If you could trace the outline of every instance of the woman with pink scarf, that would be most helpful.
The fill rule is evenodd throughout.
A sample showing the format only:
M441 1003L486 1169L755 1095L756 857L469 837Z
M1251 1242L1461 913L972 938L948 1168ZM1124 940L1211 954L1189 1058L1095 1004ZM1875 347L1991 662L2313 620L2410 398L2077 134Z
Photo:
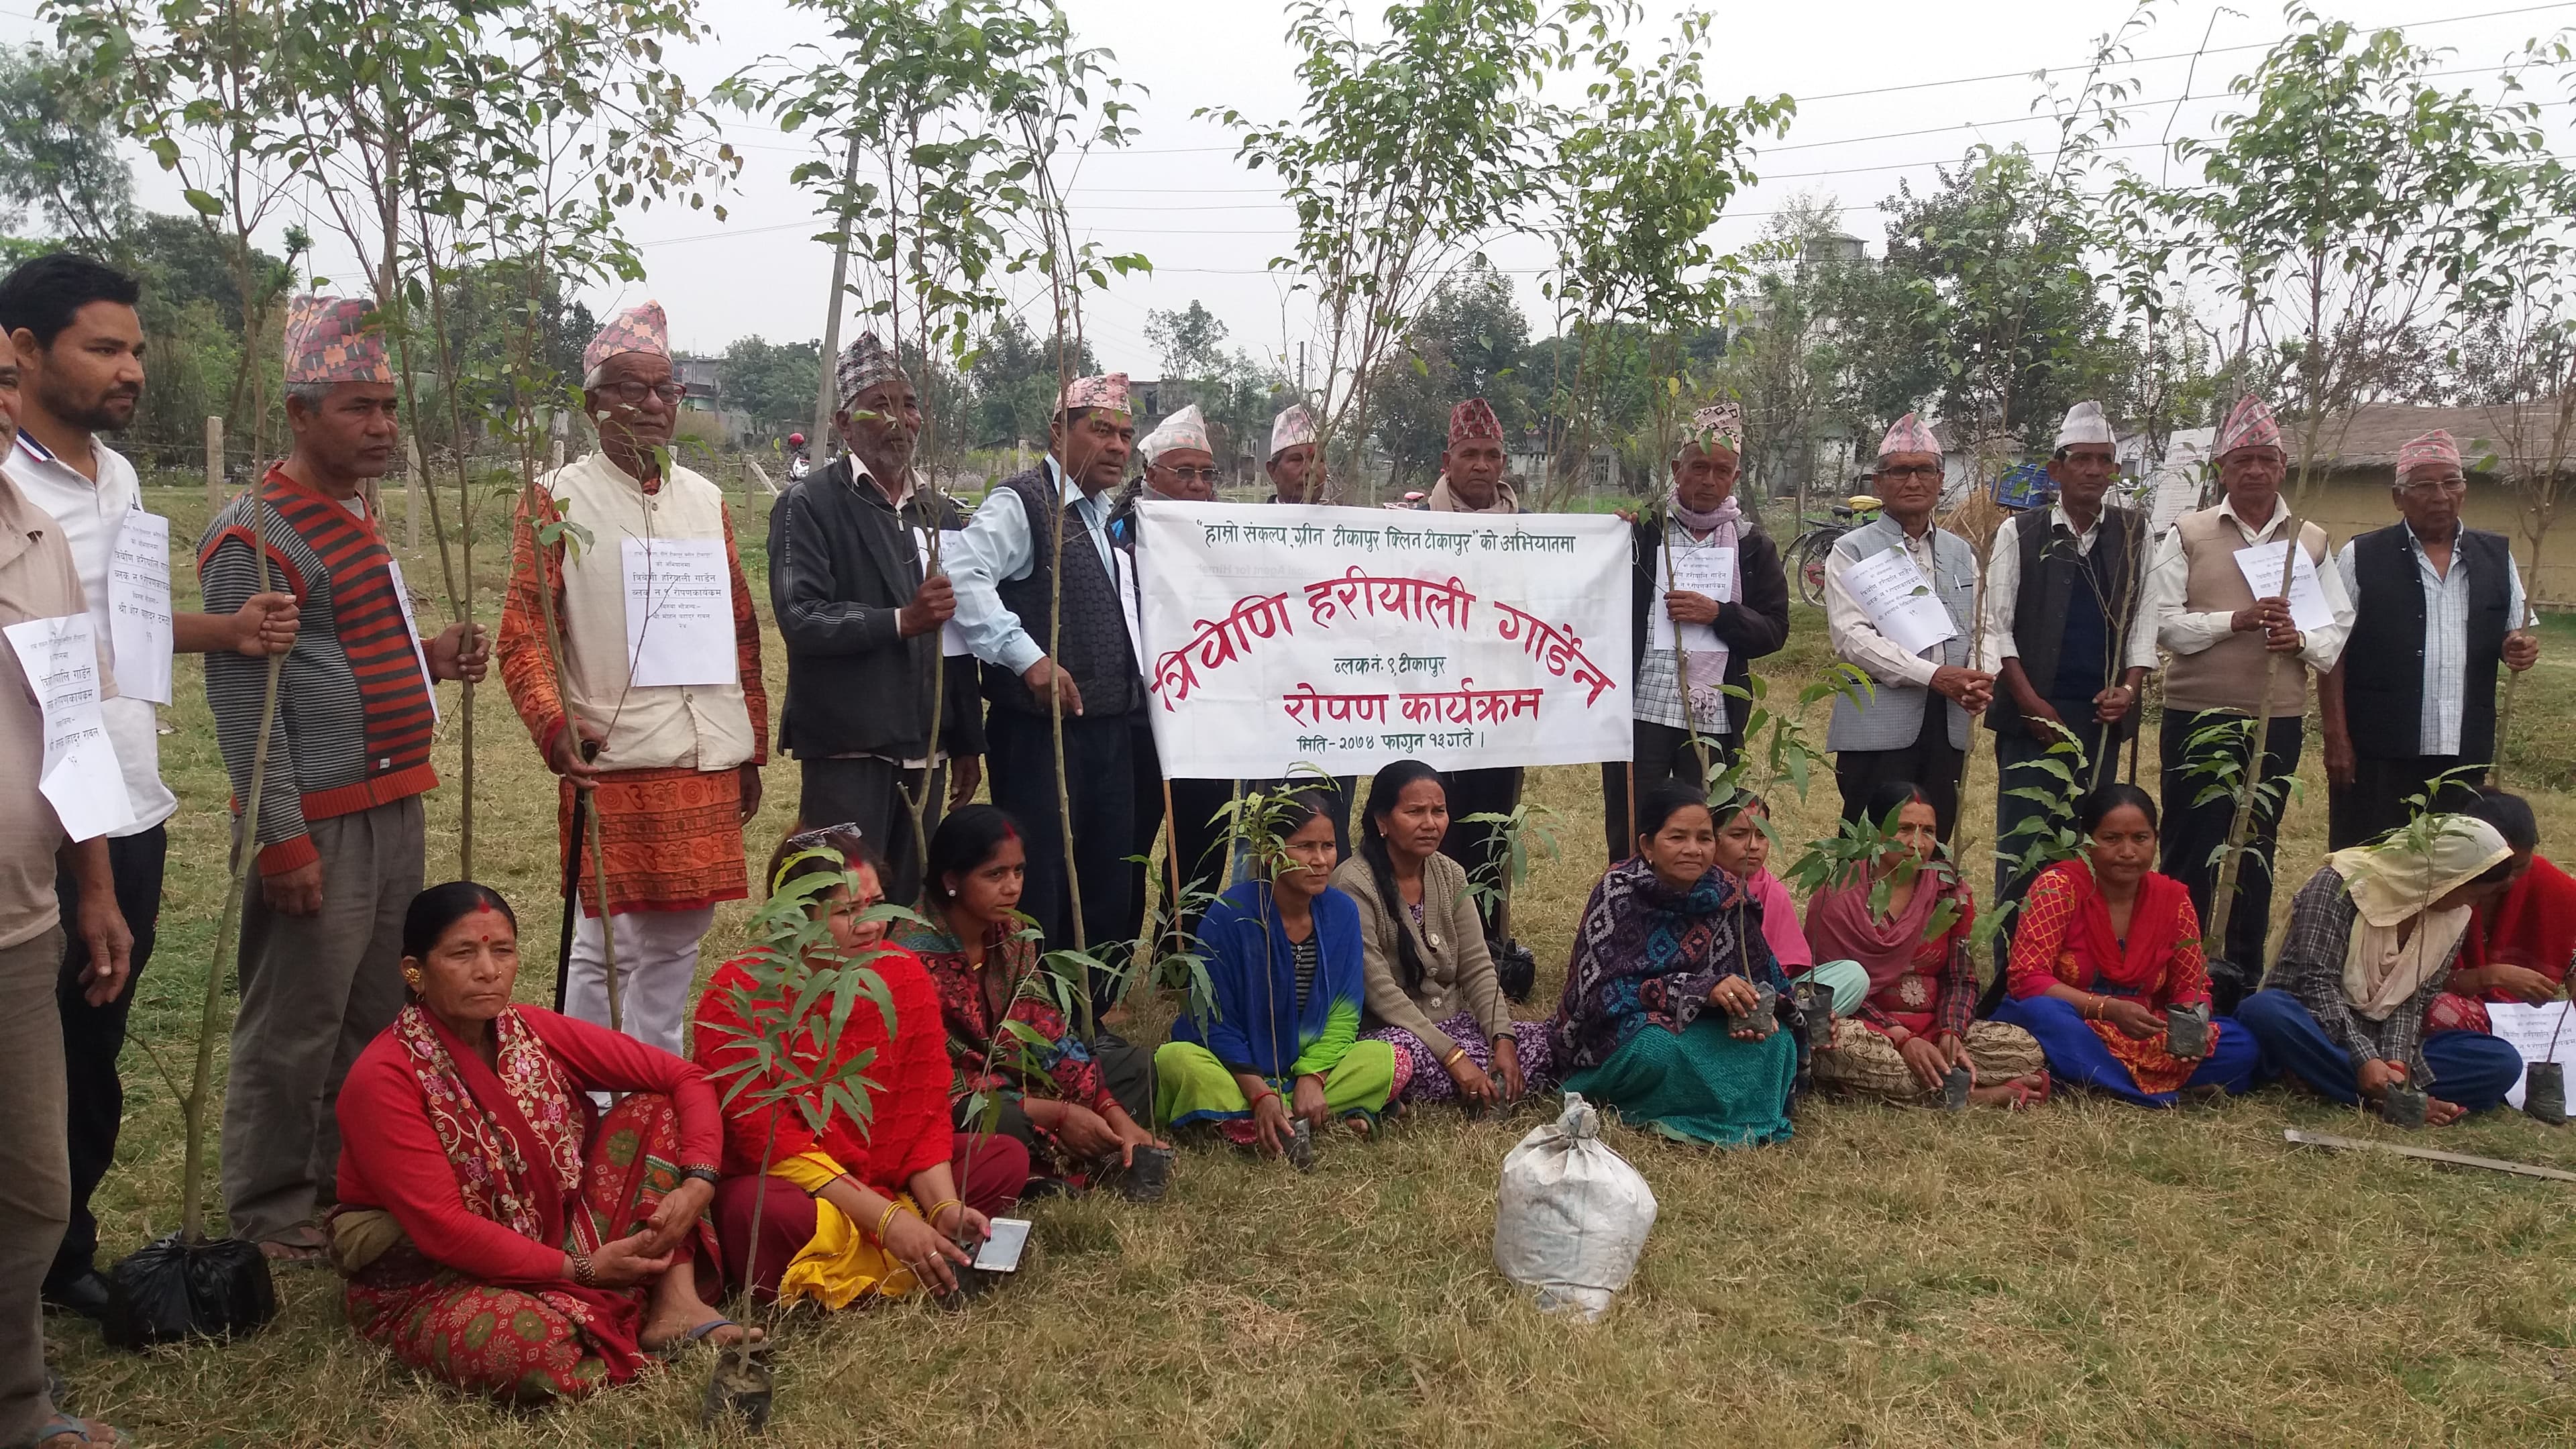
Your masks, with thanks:
M1668 779L1704 786L1703 747L1711 765L1721 764L1736 749L1748 703L1724 692L1724 686L1746 687L1749 661L1780 651L1789 636L1789 594L1778 549L1769 535L1745 519L1735 494L1743 428L1740 407L1728 401L1699 409L1671 464L1672 490L1661 510L1634 523L1633 562L1634 715L1632 760L1603 764L1607 856L1614 864L1634 852L1631 806Z
M1804 926L1816 954L1857 960L1869 975L1869 995L1856 1016L1835 1019L1831 1049L1815 1055L1818 1085L1903 1101L1938 1101L1950 1071L1965 1065L1972 1075L1970 1102L2016 1108L2047 1100L2049 1084L2044 1055L2035 1038L2018 1026L1973 1018L1978 983L1968 944L1974 921L1973 896L1953 866L1938 853L1936 812L1922 789L1908 782L1889 782L1876 788L1865 801L1864 819L1881 823L1897 848L1864 871L1819 887L1811 897ZM1875 906L1870 898L1883 882L1887 893Z

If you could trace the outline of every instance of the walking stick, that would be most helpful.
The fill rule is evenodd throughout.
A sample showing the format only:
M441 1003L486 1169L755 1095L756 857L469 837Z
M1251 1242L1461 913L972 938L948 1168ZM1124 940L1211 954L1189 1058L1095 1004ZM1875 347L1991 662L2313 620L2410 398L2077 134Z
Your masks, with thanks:
M564 1013L567 1003L569 967L578 909L578 886L582 844L588 801L587 792L575 790L571 808L570 828L567 834L561 876L562 913L553 1008L559 1014Z

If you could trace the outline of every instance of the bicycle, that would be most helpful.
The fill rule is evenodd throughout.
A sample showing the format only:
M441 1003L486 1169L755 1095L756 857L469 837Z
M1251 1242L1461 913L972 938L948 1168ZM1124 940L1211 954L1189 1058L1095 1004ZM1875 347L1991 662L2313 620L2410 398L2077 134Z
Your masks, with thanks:
M1824 600L1825 568L1835 542L1847 533L1875 521L1882 506L1880 499L1868 494L1854 494L1830 506L1831 521L1821 521L1811 517L1802 518L1803 531L1790 544L1790 571L1795 579L1800 599L1810 605L1821 605Z

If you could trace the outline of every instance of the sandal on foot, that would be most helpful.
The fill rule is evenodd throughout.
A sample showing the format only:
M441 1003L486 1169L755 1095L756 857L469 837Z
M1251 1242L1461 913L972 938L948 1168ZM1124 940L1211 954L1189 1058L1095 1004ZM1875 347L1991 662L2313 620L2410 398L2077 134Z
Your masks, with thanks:
M724 1346L745 1346L762 1341L765 1336L757 1327L746 1327L729 1318L720 1316L690 1328L681 1337L669 1341L652 1351L656 1357L666 1360L675 1359L693 1345L706 1341L713 1333L728 1327L743 1329L745 1336L734 1345Z
M113 1426L98 1421L81 1419L58 1413L39 1428L33 1441L34 1449L47 1449L59 1440L69 1440L72 1444L108 1446L112 1449L121 1449L132 1442Z

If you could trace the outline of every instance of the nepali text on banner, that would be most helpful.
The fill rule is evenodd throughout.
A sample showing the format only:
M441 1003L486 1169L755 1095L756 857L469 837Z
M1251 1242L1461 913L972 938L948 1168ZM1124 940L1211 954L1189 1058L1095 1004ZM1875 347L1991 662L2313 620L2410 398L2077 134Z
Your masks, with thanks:
M1196 504L1146 498L1137 539L1150 719L1165 774L1179 779L1280 777L1301 761L1338 775L1365 774L1396 760L1415 757L1442 769L1619 761L1631 756L1630 529L1609 515L1476 515L1319 506Z

